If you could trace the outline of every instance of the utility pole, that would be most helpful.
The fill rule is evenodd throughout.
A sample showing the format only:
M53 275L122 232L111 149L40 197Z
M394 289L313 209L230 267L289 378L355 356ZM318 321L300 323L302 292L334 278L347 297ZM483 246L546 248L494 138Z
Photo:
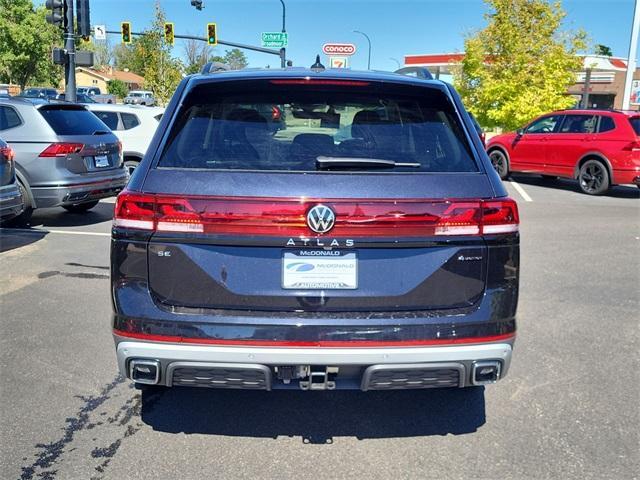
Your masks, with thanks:
M67 61L65 64L65 100L76 103L76 81L75 77L76 57L74 33L74 19L73 0L66 0L66 12L64 29L65 47L67 57Z
M282 33L286 33L286 7L284 1L285 0L279 0L282 5ZM281 68L285 68L286 66L286 47L281 47L280 52Z
M640 0L636 0L635 2L633 22L629 48L626 77L625 78L625 83L623 101L623 110L627 110L630 109L630 105L631 89L633 80L633 76L636 70L636 62L638 39L640 24Z

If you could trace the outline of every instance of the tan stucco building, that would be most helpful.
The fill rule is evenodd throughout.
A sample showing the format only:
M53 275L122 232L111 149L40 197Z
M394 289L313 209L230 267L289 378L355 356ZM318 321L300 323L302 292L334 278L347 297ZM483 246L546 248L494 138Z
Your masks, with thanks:
M130 90L142 89L144 84L144 78L132 72L119 70L109 67L101 70L83 67L78 67L76 70L76 85L79 87L99 87L102 93L107 93L107 83L111 80L120 80L124 82Z

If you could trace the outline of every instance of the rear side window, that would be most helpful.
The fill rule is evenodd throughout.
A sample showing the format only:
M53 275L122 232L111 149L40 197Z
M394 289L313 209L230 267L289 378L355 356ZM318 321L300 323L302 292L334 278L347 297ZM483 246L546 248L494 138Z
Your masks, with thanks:
M122 120L125 131L126 130L132 129L140 124L140 122L137 116L133 114L127 113L121 113Z
M99 111L92 112L104 123L113 131L116 131L118 128L118 117L117 113L113 112Z
M16 111L12 108L7 106L0 106L0 131L5 130L19 126L22 122Z
M475 172L477 168L461 124L445 94L436 89L403 85L386 84L384 90L377 84L366 82L328 82L310 85L301 80L284 80L202 84L196 87L188 94L173 126L158 165L162 167L235 170L329 171L336 170L408 172Z
M104 131L109 128L92 113L84 109L43 107L39 109L40 113L51 127L57 135L91 135L97 131Z
M628 119L637 136L640 136L640 117L632 117Z
M567 115L564 120L559 133L594 133L597 119L597 116L593 115Z
M600 118L600 122L598 130L599 133L602 133L610 131L615 129L615 123L613 119L613 118L606 116L601 116Z

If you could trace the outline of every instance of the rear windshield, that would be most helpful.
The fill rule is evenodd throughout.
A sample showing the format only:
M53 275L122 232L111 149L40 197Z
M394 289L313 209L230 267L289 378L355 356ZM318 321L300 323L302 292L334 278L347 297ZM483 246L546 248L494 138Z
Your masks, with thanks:
M299 81L279 80L204 84L192 89L183 104L159 161L158 167L240 170L328 171L337 170L361 170L419 172L475 172L477 168L460 123L445 94L436 89L403 85L380 85L360 82L332 85L323 84L301 85Z
M640 116L636 117L631 117L629 120L637 136L640 136Z
M109 128L92 113L84 109L71 108L50 108L44 107L39 109L40 113L55 132L58 135L91 135L98 131L109 131Z

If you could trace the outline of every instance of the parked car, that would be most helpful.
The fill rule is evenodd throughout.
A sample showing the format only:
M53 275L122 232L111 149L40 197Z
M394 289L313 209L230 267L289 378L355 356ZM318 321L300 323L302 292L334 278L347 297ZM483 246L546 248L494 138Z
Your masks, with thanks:
M609 110L565 110L543 115L518 131L492 137L488 142L487 151L495 168L503 179L512 172L535 173L547 178L559 177L577 179L581 190L586 194L597 195L606 193L612 185L625 184L640 185L640 113Z
M11 220L21 214L24 207L21 193L15 176L14 153L7 143L0 139L0 222L4 223ZM2 122L2 117L0 117L0 122Z
M145 154L164 111L164 108L121 105L92 104L87 107L92 112L113 131L123 145L123 155L125 168L131 175L142 160Z
M55 99L59 93L55 89L51 88L41 87L32 87L26 89L18 96L21 97L39 98L50 99Z
M156 103L153 93L149 91L135 91L130 91L128 95L124 99L125 104L139 105L152 106Z
M89 104L93 104L97 102L93 99L94 98L88 96L88 95L80 93L76 93L76 103ZM66 93L62 93L57 95L56 100L65 101L66 101Z
M100 103L115 104L117 99L115 95L111 94L103 94L99 87L77 87L77 95L85 95L89 97L96 103ZM91 103L89 102L81 102L84 103Z
M226 72L188 76L178 87L145 156L116 202L111 245L111 291L114 309L112 324L119 370L138 384L272 390L277 388L382 390L485 385L506 376L514 342L519 270L519 214L489 160L454 87L443 82L370 71L296 69ZM271 112L271 105L282 105L285 129L274 131L261 111ZM348 129L350 134L337 141L335 134Z
M16 222L27 223L34 208L61 206L71 212L84 212L94 207L100 198L113 196L123 188L129 178L122 164L121 144L108 128L82 105L59 102L35 104L23 99L0 99L0 134L15 152L16 174L23 193L25 209Z

